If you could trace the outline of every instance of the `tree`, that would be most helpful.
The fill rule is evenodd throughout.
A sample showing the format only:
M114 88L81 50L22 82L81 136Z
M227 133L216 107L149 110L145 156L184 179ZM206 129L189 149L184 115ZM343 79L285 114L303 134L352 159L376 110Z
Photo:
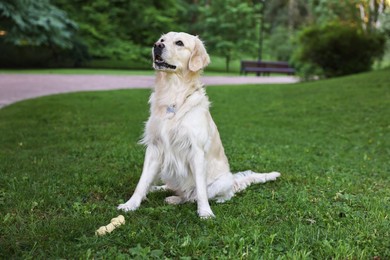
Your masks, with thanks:
M280 59L291 59L291 55L294 53L294 49L300 49L300 46L295 46L294 41L302 30L315 25L320 26L324 26L330 23L337 24L348 24L352 26L362 34L366 33L366 38L372 38L377 39L376 32L385 30L382 25L385 21L383 15L388 8L390 2L385 0L345 0L341 1L337 0L275 0L271 1L267 1L266 14L265 18L266 26L268 52L273 57ZM300 63L300 67L305 68L306 72L313 73L318 73L318 70L308 64L302 67ZM306 42L299 41L302 45ZM380 57L377 54L373 57ZM365 64L372 64L371 61ZM296 63L296 53L295 58Z
M80 28L79 32L87 46L92 57L96 59L122 60L127 61L132 60L141 63L141 67L145 66L150 66L150 49L154 42L162 33L174 30L185 30L183 24L179 22L178 15L186 11L181 9L181 1L171 0L167 0L163 2L152 0L138 1L110 0L89 0L85 1L73 0L51 0L54 4L67 11L77 22Z
M282 61L289 61L292 52L294 47L292 41L298 29L307 24L310 18L307 0L274 0L272 1L265 1L265 15L264 19L265 25L264 24L265 32L265 43L268 55L274 59Z
M229 0L212 0L207 4L199 7L201 19L204 22L201 24L202 38L206 39L206 44L210 51L222 56L225 57L226 63L226 70L229 71L229 62L240 54L247 53L255 54L257 50L258 28L259 25L258 6L251 1Z
M382 0L370 0L366 1L359 1L358 5L360 13L361 23L364 30L371 31L377 30L380 26L380 23L379 18L381 14L385 12L386 7L388 7L389 3L388 1Z
M298 28L305 24L308 18L309 11L307 4L305 0L274 0L272 1L266 1L266 6L265 19L269 26L269 32L273 32L277 28L283 27L284 28L288 28L289 32L291 33Z
M3 36L4 41L18 46L47 46L52 49L53 49L58 47L68 49L73 47L73 36L77 28L76 23L70 19L65 12L50 4L48 0L42 0L38 1L30 0L0 0L0 30L3 31L4 37Z

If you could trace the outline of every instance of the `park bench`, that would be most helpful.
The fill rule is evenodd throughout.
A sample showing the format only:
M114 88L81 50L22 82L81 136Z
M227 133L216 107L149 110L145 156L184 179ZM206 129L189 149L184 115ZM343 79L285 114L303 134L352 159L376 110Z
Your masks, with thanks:
M263 75L270 75L270 73L281 73L285 74L292 75L295 73L295 69L289 66L288 62L277 61L241 61L241 69L240 73L245 75L249 72L253 72L257 74L258 76L262 74Z

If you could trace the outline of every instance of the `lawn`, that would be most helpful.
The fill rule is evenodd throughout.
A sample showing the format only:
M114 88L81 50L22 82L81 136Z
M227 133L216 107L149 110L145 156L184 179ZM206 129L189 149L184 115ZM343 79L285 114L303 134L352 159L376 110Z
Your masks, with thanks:
M278 170L283 176L275 182L252 186L225 204L211 203L216 219L204 220L198 219L194 203L174 206L164 204L165 191L151 194L138 211L124 214L127 223L108 235L99 238L94 235L95 230L119 214L115 206L128 199L133 192L141 172L144 150L137 142L142 133L143 123L147 118L149 90L127 90L65 94L25 101L0 109L0 258L69 259L115 258L232 259L306 259L359 259L390 259L390 69L342 78L290 85L237 86L211 87L207 90L212 103L211 112L219 128L232 171L251 169L259 172Z

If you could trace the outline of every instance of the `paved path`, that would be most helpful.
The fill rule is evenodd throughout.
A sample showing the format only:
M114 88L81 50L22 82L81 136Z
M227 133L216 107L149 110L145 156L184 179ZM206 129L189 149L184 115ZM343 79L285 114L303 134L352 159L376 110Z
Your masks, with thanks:
M109 90L131 88L151 88L154 82L154 76L125 76L103 75L66 75L44 74L0 74L0 108L15 102L36 97L54 94L71 92L84 91ZM298 79L288 76L275 77L235 76L203 76L202 81L206 86L219 85L252 84L295 83Z

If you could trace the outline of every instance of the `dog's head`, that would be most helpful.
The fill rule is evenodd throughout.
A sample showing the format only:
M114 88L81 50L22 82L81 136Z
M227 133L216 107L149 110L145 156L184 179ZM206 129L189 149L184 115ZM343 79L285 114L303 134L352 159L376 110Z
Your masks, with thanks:
M202 41L196 36L181 32L169 32L169 33L162 35L159 40L155 43L152 51L153 57L153 66L155 70L165 71L168 72L185 71L199 72L210 63L210 59L204 46Z

